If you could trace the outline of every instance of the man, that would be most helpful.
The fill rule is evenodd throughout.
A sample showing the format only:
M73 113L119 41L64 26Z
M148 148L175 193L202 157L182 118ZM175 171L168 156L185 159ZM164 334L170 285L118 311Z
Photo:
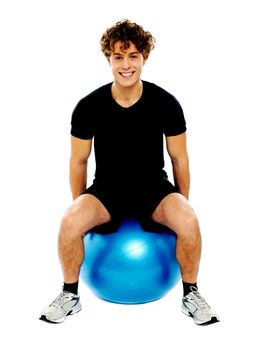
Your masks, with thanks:
M156 43L152 35L140 26L127 20L117 23L106 31L101 38L101 48L112 70L114 81L99 88L80 100L72 114L70 176L71 189L74 201L62 219L58 242L59 254L64 280L63 290L55 300L42 313L40 319L55 323L63 322L68 315L78 312L81 308L78 292L78 284L80 268L84 258L83 236L93 227L101 231L116 230L124 217L133 215L137 217L145 230L161 229L167 226L177 234L176 256L180 266L184 293L182 301L182 310L187 316L192 316L196 324L205 325L219 321L218 316L209 306L199 292L197 286L197 278L201 252L201 237L197 218L188 201L190 182L188 158L186 143L186 124L182 109L175 97L155 84L141 80L142 69ZM91 152L93 138L96 163L95 178L93 184L87 188L87 162ZM172 163L174 179L174 185L170 182L164 169L163 148L163 135L166 139L166 147Z

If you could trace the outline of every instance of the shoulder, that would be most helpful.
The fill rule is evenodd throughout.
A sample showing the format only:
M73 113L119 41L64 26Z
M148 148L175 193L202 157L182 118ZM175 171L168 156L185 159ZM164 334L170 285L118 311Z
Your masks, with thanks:
M104 99L108 99L110 95L111 83L109 83L98 88L79 100L73 111L71 121L71 134L76 137L84 140L92 138L95 133L97 123L98 124L100 116L102 115L101 110L102 112L105 107Z
M147 96L150 98L154 99L157 101L158 100L164 104L165 103L166 104L167 103L171 105L175 105L175 107L180 106L180 104L176 97L171 93L158 85L157 84L146 81L143 81L143 85Z
M179 103L175 96L170 92L166 90L160 86L154 83L144 80L143 82L143 86L145 90L145 92L149 95L154 95L156 99L157 98L161 99L164 101L168 101L176 103Z
M77 104L77 106L83 107L85 106L86 107L92 105L100 104L101 102L107 98L109 98L111 89L111 83L109 83L104 85L94 90L82 98L81 98Z

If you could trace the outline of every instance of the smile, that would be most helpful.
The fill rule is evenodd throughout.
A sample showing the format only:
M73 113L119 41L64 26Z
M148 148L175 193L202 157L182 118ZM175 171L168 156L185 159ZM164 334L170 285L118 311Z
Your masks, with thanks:
M123 73L119 73L121 76L127 78L132 76L133 72L127 72L125 73L124 71Z

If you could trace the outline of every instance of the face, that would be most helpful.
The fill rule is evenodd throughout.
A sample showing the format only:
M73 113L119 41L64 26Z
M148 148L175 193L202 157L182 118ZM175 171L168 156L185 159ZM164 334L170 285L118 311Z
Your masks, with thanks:
M121 50L121 41L117 41L114 45L114 50L113 50L109 59L110 66L111 66L115 81L121 85L125 87L129 87L135 85L139 81L145 61L147 60L143 56L137 49L132 42L130 46L126 51Z

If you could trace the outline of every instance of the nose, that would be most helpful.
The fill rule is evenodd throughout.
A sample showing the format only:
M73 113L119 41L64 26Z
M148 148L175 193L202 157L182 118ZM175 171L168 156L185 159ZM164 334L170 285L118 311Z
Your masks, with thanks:
M123 69L128 69L130 66L130 62L128 57L124 57L123 59L122 66Z

